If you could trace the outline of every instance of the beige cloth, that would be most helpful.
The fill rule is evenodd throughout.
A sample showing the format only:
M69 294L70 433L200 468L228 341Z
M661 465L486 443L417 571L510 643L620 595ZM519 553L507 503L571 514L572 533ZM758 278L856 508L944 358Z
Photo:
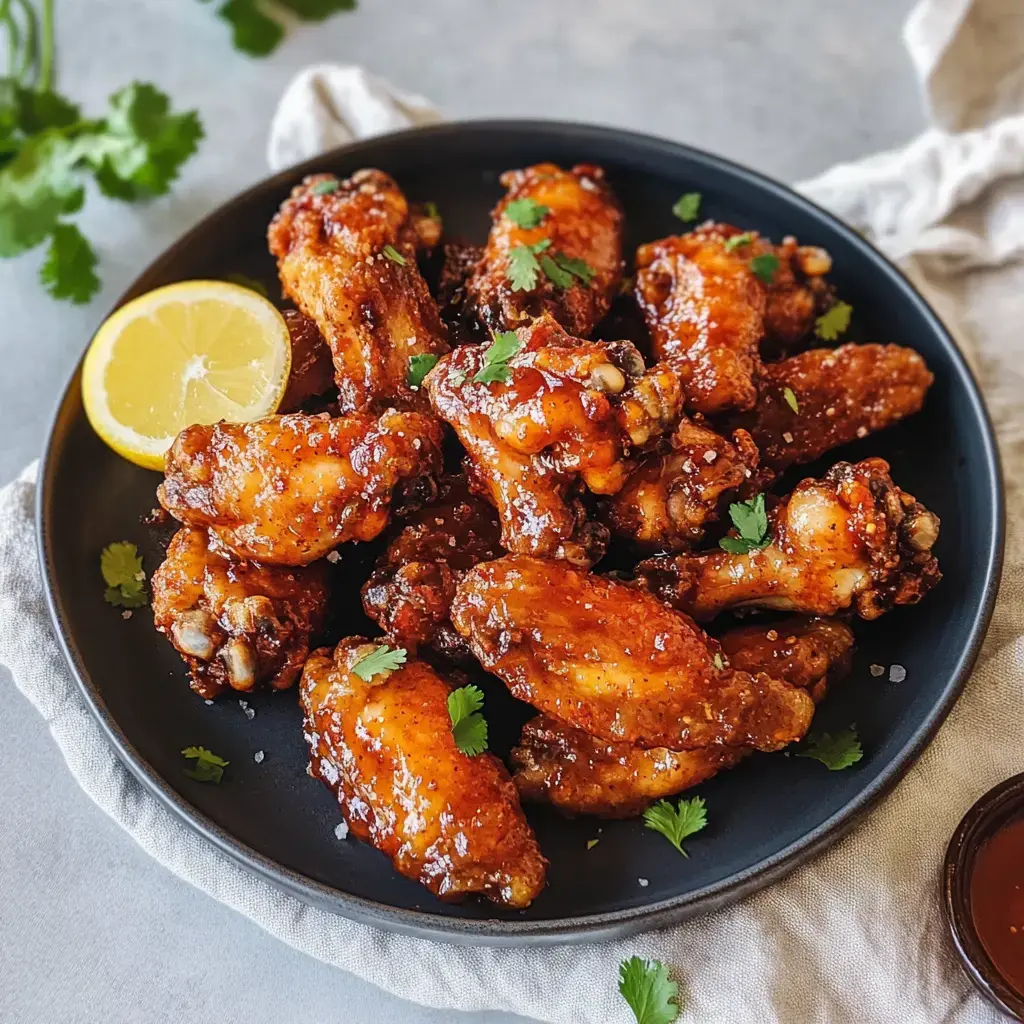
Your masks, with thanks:
M938 868L945 844L959 817L983 790L1024 767L1024 710L1019 681L1024 664L1024 541L1017 515L1024 471L1020 361L1024 271L1014 261L1021 251L1024 99L1020 65L1024 36L1020 0L922 0L907 23L907 44L939 125L903 150L836 169L800 188L859 227L907 265L976 359L1003 437L1010 517L1006 578L993 625L968 689L933 743L894 793L855 833L792 876L730 909L667 931L605 945L532 950L462 949L381 932L304 905L244 871L186 828L145 792L115 758L71 680L49 628L40 588L32 527L33 469L0 492L0 659L41 712L81 787L160 863L296 947L410 1000L458 1010L501 1009L564 1024L603 1024L631 1019L615 988L618 961L633 953L666 961L689 994L685 1019L706 1023L871 1024L995 1023L999 1018L966 984L946 947L937 903ZM282 100L269 150L274 163L304 158L315 147L434 116L426 103L401 96L358 69L319 68L304 73Z

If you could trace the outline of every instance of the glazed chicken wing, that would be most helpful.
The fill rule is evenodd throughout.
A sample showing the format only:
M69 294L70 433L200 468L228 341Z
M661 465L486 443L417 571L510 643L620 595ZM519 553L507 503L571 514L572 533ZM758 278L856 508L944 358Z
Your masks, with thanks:
M411 217L408 203L395 182L380 170L362 170L343 182L325 174L310 176L295 188L269 226L268 239L271 252L277 258L282 287L303 313L314 321L332 350L341 413L360 412L391 405L423 407L423 399L407 382L410 357L422 354L440 355L449 349L435 303L416 265L415 250L423 234L421 219Z
M463 476L444 480L438 499L408 517L381 557L362 591L364 611L398 644L412 653L422 646L432 646L437 652L459 660L469 654L464 642L451 626L449 614L458 580L474 565L501 556L500 529L493 506L471 494Z
M642 548L669 551L687 551L702 539L707 524L715 520L731 495L751 478L758 464L758 450L745 430L735 431L730 442L699 419L694 420L684 416L672 436L642 458L619 492L605 503L602 510L603 517L614 533Z
M334 383L334 368L330 350L315 323L299 311L289 309L282 312L288 326L292 350L291 370L286 391L278 409L281 413L296 411L308 401L329 391Z
M379 645L355 636L342 641L333 652L321 648L306 661L300 689L312 773L336 792L348 826L356 835L391 858L397 871L419 882L441 899L480 892L499 905L515 908L527 907L543 888L546 864L520 806L516 790L503 764L490 752L468 757L455 745L447 703L451 686L427 664L413 660L392 671L377 672L366 682L353 669Z
M825 278L832 265L831 256L824 249L814 246L800 246L795 238L787 236L778 247L752 232L756 240L741 250L752 258L760 254L773 254L779 261L771 275L771 281L767 286L767 303L765 311L765 336L762 346L762 354L776 355L799 346L809 336L817 318L834 304L834 291Z
M509 191L492 212L493 224L483 255L466 284L466 312L491 330L515 329L530 319L547 312L572 334L586 337L605 314L618 290L622 272L622 212L600 168L583 164L567 171L547 162L521 170L505 172L500 181ZM533 285L522 288L511 267L522 256L536 265ZM521 209L526 201L532 201L533 219L513 218L508 211ZM570 267L580 267L579 274L563 268L567 259Z
M431 414L390 410L378 418L364 413L333 420L325 414L273 416L246 424L194 425L179 433L167 456L165 479L157 491L160 502L169 513L188 526L210 527L217 539L238 556L278 565L305 565L321 557L346 540L372 540L386 527L391 503L433 493L433 478L441 468L441 426Z
M607 740L628 742L640 746L685 749L714 745L751 746L772 751L804 735L811 719L814 704L804 692L772 678L719 667L718 646L694 622L636 588L554 562L523 556L511 556L477 565L459 582L451 618L483 666L503 680L514 696L567 723Z
M753 606L828 616L851 607L864 619L875 619L893 605L916 603L940 578L937 561L930 551L939 532L939 519L892 482L886 461L872 457L856 464L838 463L820 480L805 479L770 514L768 545L741 555L721 550L710 553L652 558L637 566L638 578L661 599L703 622L729 608Z
M755 408L732 419L731 427L749 430L760 452L761 460L769 478L793 465L811 462L833 448L867 436L919 411L934 379L921 356L913 350L895 345L847 344L835 349L813 349L763 368L759 382L759 398ZM787 387L792 393L795 410L786 398Z
M309 650L310 636L321 627L328 593L320 566L286 568L233 559L226 551L212 549L207 530L187 527L178 531L172 539L164 561L152 576L152 606L156 628L167 636L189 666L192 690L210 700L228 688L244 692L261 685L282 690L295 684Z
M548 802L567 815L588 814L617 818L639 815L650 803L698 785L720 771L736 764L750 752L747 748L715 746L686 751L657 748L649 750L599 739L544 714L525 724L519 744L511 753L515 782L524 800ZM848 626L835 620L796 617L768 626L744 626L727 632L720 639L722 650L732 668L752 673L762 672L809 691L816 702L823 697L827 681L847 671L854 640Z
M607 535L604 527L587 521L575 496L580 482L593 493L613 494L622 486L630 467L625 458L632 445L645 443L677 420L682 399L676 375L657 366L645 373L642 359L630 343L588 342L567 335L550 317L543 317L512 335L502 335L503 343L511 338L513 353L496 367L490 347L464 346L442 359L424 381L435 412L454 427L469 456L471 484L497 507L502 529L501 544L508 550L565 559L578 564L590 564L601 556Z

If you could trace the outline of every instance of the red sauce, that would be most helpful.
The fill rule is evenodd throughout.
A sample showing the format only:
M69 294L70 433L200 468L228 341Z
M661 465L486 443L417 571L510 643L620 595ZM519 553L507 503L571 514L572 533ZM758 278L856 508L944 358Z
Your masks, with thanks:
M976 856L971 878L971 907L975 928L987 954L1005 981L1018 992L1024 993L1024 817L1008 821L982 845Z

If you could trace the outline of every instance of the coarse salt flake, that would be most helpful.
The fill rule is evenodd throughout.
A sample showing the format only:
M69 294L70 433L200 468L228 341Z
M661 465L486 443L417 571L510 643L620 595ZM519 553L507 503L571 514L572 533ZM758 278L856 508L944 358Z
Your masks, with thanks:
M254 762L258 764L263 762L265 755L263 750L259 750L254 753L253 758Z
M794 439L792 433L785 431L782 436L784 441L788 444L792 443Z
M871 664L869 667L870 674L874 677L879 677L883 675L885 671L884 665L876 664Z
M641 887L647 887L649 884L649 879L641 877L637 879Z
M343 840L348 836L349 828L346 822L342 821L335 827L334 832L335 835L338 840Z
M341 556L337 550L329 552L326 556L326 560L330 563L335 564L341 561Z
M124 610L121 615L122 619L127 620L132 617L132 610Z
M889 670L889 681L895 683L903 682L905 679L907 674L904 666L897 664L893 664Z
M703 457L704 461L710 465L716 460L717 456L717 452L713 450L710 450L705 453Z

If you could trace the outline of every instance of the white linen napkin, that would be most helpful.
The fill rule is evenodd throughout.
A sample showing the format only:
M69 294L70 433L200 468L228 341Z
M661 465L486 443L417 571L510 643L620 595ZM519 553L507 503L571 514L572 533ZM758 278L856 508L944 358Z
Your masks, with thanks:
M1024 246L1024 20L1019 0L921 0L906 24L906 42L938 126L901 150L840 167L798 187L864 232L907 267L975 358L1002 436L1010 514L1005 580L993 624L969 687L933 743L890 798L848 838L783 881L727 910L672 929L603 945L520 950L453 947L386 933L305 905L245 871L194 834L147 794L114 756L63 663L44 608L32 525L35 466L0 491L0 659L43 716L80 786L150 854L171 870L293 946L412 1001L455 1010L505 1010L560 1024L608 1024L632 1019L616 990L617 963L631 954L662 959L682 983L688 1007L682 1019L722 1024L735 1022L861 1024L995 1023L1001 1018L970 989L946 947L938 904L939 866L946 842L962 813L986 788L1024 768L1024 707L1018 682L1024 663L1024 535L1016 516L1024 481L1024 402L1020 379L1022 267L1015 262ZM324 65L302 73L286 91L274 120L268 158L274 169L350 139L437 118L427 102L398 93L363 70Z

